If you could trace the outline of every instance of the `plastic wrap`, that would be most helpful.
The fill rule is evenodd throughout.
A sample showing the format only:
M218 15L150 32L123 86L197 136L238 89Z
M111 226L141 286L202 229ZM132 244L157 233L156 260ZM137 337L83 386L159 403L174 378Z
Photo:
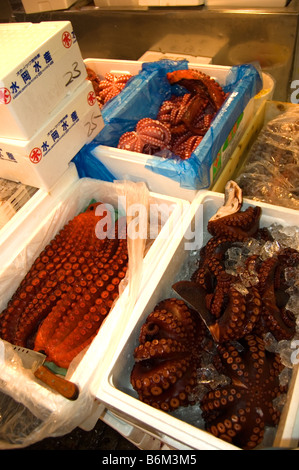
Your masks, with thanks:
M237 181L243 191L244 196L252 199L290 208L299 210L299 109L293 107L270 121L263 127L250 150L240 175L238 176Z
M170 158L152 157L146 160L145 167L158 174L166 176L178 182L181 187L189 189L203 189L210 186L210 168L219 151L237 120L252 97L262 89L262 82L259 72L251 65L233 66L227 75L225 83L220 83L224 90L230 94L200 144L187 161ZM155 118L163 101L169 98L173 93L178 94L183 91L178 87L171 87L166 76L167 72L188 68L188 61L184 61L161 60L161 61L143 64L141 72L130 80L122 92L103 107L102 112L105 126L92 142L91 154L97 155L97 148L95 144L113 147L117 147L120 136L125 132L133 130L140 119L144 117Z
M74 359L66 371L62 371L68 379L78 384L80 390L79 397L74 401L70 401L52 391L35 379L32 370L23 368L20 359L9 343L0 340L0 449L8 449L28 446L47 437L59 436L68 433L89 417L94 410L95 402L91 391L93 382L97 380L97 370L101 355L109 343L109 335L99 339L100 330L91 345ZM36 218L39 221L29 243L22 247L10 265L0 277L0 312L5 308L8 301L40 252L47 245L66 222L85 209L92 200L102 201L118 210L118 217L125 216L128 225L130 221L127 208L134 203L143 204L146 209L149 203L149 193L144 183L118 182L112 184L85 177L74 184L75 188L68 189L52 212ZM121 313L119 335L125 327L125 320L133 307L140 288L144 255L146 248L147 239L142 237L132 238L128 237L128 249L129 255L128 274L120 285L119 295L107 318L117 303L121 301ZM123 205L119 203L119 196L125 197Z

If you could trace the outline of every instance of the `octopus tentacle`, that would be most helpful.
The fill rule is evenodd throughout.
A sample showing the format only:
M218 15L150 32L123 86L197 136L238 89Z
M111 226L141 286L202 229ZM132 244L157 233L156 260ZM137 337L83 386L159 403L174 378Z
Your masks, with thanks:
M133 387L138 393L140 400L164 411L174 410L179 406L186 406L192 402L189 395L196 384L196 371L199 361L199 353L196 347L204 338L205 327L198 320L197 316L187 306L183 301L174 298L161 301L147 318L140 331L139 342L134 354L135 364L131 373L131 382Z
M189 91L194 94L199 94L202 96L209 98L215 109L215 110L219 110L225 100L226 96L221 86L213 79L204 73L196 70L190 69L184 70L179 70L172 72L167 73L167 78L170 84L178 84L185 87Z
M278 424L280 413L273 407L273 398L278 396L285 392L285 388L279 385L279 375L283 367L277 355L267 352L262 339L254 335L247 335L240 341L241 349L232 344L218 346L218 354L221 359L222 369L232 380L231 384L207 393L200 403L202 408L207 430L219 438L239 446L244 449L252 449L262 442L265 426L272 426Z
M275 286L276 274L277 270L279 271L281 266L280 264L279 257L276 256L271 258L266 259L262 264L259 271L259 287L263 300L263 318L264 330L272 331L271 332L275 338L279 341L283 339L290 339L294 336L296 329L296 321L294 313L285 308L290 295L285 292L285 286L280 284Z

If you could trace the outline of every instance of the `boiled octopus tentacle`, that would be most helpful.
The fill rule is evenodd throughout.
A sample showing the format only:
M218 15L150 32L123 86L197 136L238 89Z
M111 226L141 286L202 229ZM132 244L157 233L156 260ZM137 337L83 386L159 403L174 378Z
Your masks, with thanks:
M238 347L233 344L218 345L218 353L221 360L222 367L221 371L231 378L231 384L208 392L201 401L201 406L206 424L206 429L214 435L228 442L248 450L252 449L262 442L266 426L274 426L278 424L280 413L273 405L273 399L285 392L286 388L281 386L279 382L279 375L283 367L278 356L265 350L264 341L256 335L246 335L240 342Z
M135 364L131 373L131 384L138 393L140 400L164 411L170 411L176 409L180 406L185 406L191 403L190 394L196 383L196 371L200 358L201 342L205 340L206 333L204 325L199 320L197 315L181 300L171 298L160 302L146 320L140 331L139 344L134 352Z
M226 98L226 96L221 86L213 79L204 73L196 70L190 69L184 70L179 70L172 72L167 73L167 78L170 84L178 84L184 87L193 94L197 94L201 96L206 97L213 105L216 111L220 109Z
M281 257L275 256L267 259L262 263L258 273L259 277L259 287L263 300L262 329L265 332L270 331L277 340L290 339L294 336L296 329L296 319L294 313L287 309L286 306L289 299L289 295L286 291L286 286L284 282L284 276L281 281L281 275L284 271L285 264L283 262L285 258L285 254L282 251ZM299 265L299 252L294 253L292 250L292 255L296 255L294 257L290 257L290 261L285 261L288 263L294 263L294 259L297 259L297 265Z
M63 367L67 368L71 360L90 343L118 295L118 285L126 275L128 256L125 236L108 238L107 234L112 225L111 215L102 203L91 204L88 209L68 222L37 258L0 317L0 337L14 344L44 351L50 360ZM104 236L98 237L96 225L105 216ZM102 204L101 216L97 216L96 208Z

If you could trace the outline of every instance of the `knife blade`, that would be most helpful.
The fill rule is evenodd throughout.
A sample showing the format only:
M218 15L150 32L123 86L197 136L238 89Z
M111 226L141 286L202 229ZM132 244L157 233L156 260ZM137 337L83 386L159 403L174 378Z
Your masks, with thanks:
M73 382L69 381L62 377L57 375L50 370L44 363L46 359L45 355L39 352L9 343L1 339L5 343L9 344L21 359L23 367L26 369L31 369L33 372L35 377L66 398L70 400L76 400L79 395L79 389L77 385Z
M215 320L207 308L205 304L205 297L206 293L204 289L196 283L192 281L180 281L172 285L173 290L187 303L198 313L206 325L209 330L211 326L215 324Z

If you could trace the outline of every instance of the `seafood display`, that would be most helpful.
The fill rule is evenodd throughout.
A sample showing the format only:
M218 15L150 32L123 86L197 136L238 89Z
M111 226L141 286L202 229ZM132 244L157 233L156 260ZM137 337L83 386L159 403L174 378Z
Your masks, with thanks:
M69 221L39 255L0 316L0 337L13 344L44 352L48 360L63 368L67 368L75 356L90 344L118 296L119 283L126 275L128 258L126 234L117 234L118 227L115 223L116 237L111 239L104 234L113 217L101 202L90 204L86 210ZM96 231L96 224L105 217L105 223L103 234L99 237ZM100 217L95 210L102 204Z
M219 438L245 449L253 449L264 440L265 427L278 425L281 409L274 403L287 392L287 385L280 382L280 375L284 368L280 355L268 348L266 338L270 336L275 341L293 340L297 332L296 313L290 305L290 285L286 278L299 269L299 251L294 248L276 244L270 228L260 227L261 207L250 206L242 211L242 191L233 181L227 184L225 203L209 221L207 227L210 237L200 251L196 269L191 272L190 280L181 280L172 286L182 299L167 299L161 302L148 317L141 329L139 343L134 352L135 364L131 373L131 384L138 394L140 400L162 410L170 411L175 408L170 405L173 397L176 406L187 406L195 402L199 403L206 430ZM203 371L207 364L207 360L218 374L225 376L227 380L218 384L215 389L204 381L204 389L197 393ZM229 251L236 250L243 255L232 266ZM182 312L188 312L189 329L183 320ZM270 245L276 249L270 254L264 249ZM165 348L170 338L172 342L166 353ZM197 368L198 377L194 381L194 368ZM249 246L254 246L254 250L249 250Z
M275 118L271 119L267 124L265 124L251 148L243 168L236 180L242 189L245 197L277 205L282 205L294 209L299 209L299 154L298 150L299 134L299 113L294 105Z
M91 82L93 86L100 109L109 101L120 93L132 76L131 74L125 73L120 75L110 72L106 73L102 79L89 67L87 67L87 77Z
M134 130L125 133L119 138L118 148L152 155L164 150L168 150L170 155L183 159L188 159L199 144L208 130L214 118L226 99L226 95L219 84L213 79L204 73L193 69L187 69L167 73L167 79L171 85L180 85L185 91L182 96L173 94L170 99L164 101L161 106L155 119L145 118L138 122Z

